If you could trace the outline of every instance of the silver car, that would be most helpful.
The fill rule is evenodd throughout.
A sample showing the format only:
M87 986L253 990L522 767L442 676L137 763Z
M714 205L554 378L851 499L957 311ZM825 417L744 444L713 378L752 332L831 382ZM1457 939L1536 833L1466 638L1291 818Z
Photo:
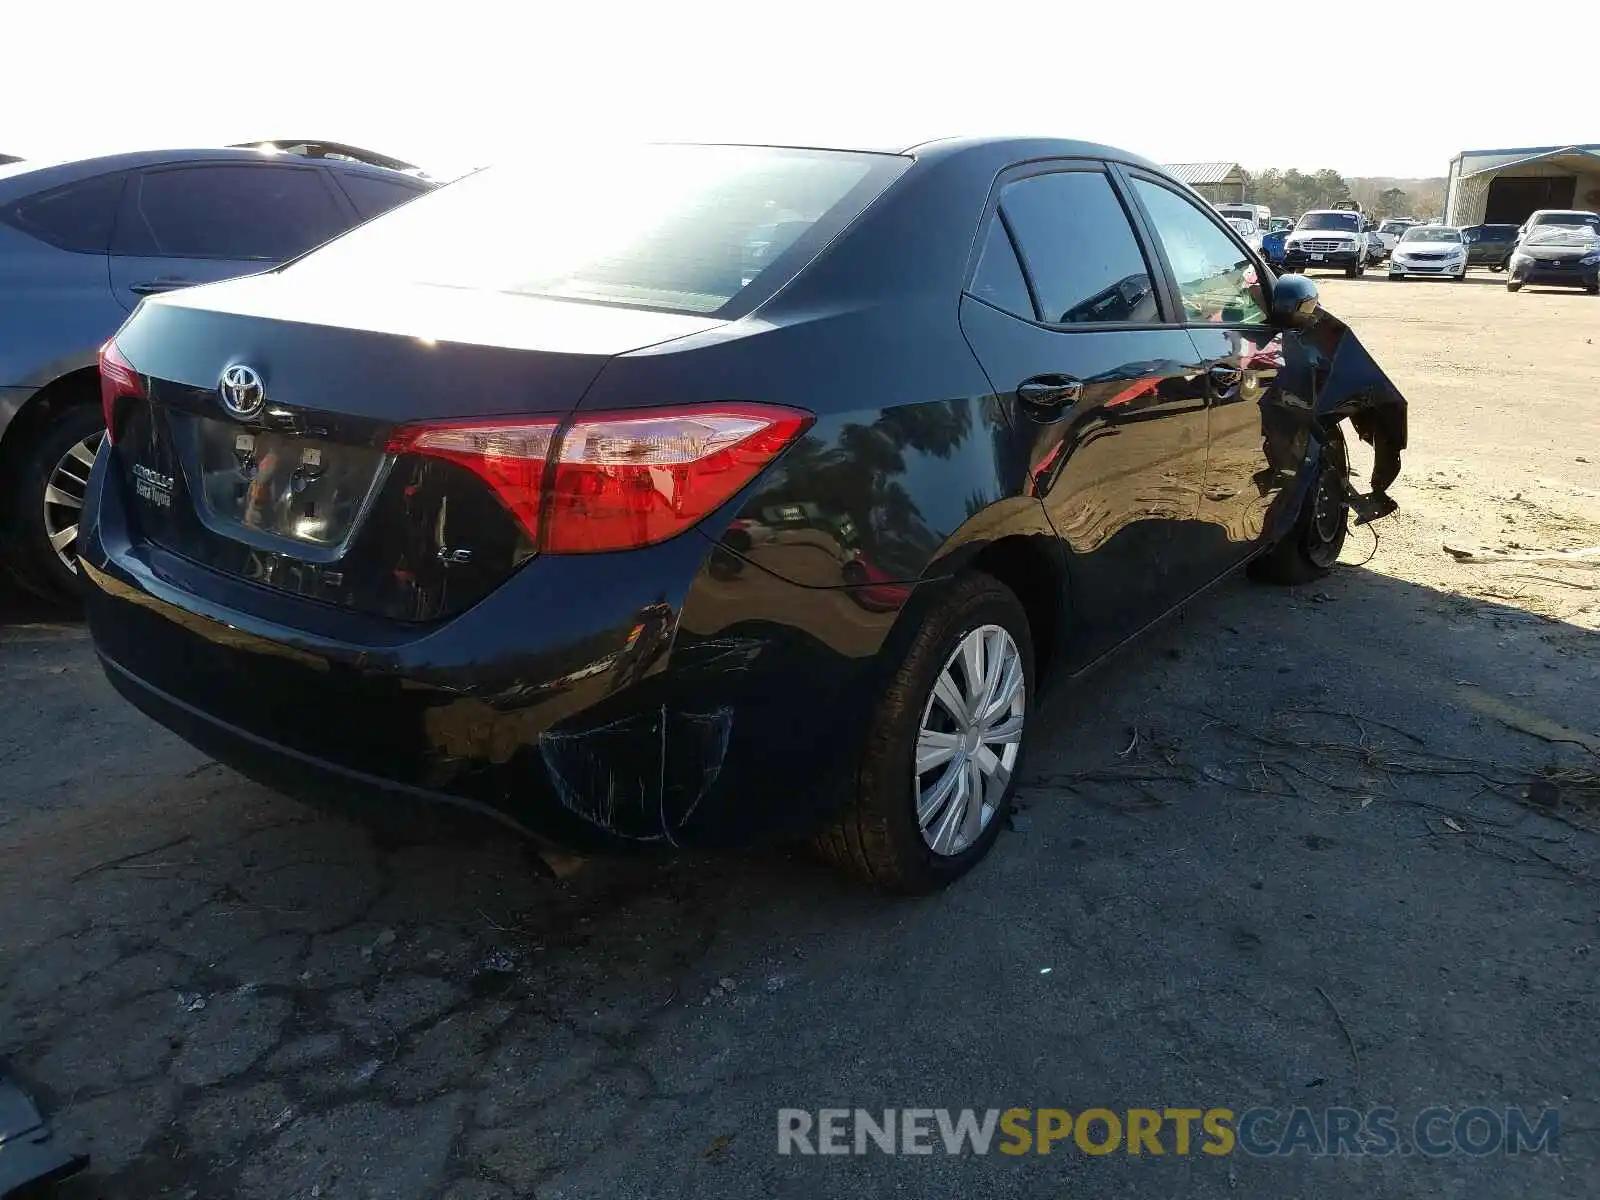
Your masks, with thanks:
M103 428L96 360L98 349L147 295L269 269L434 186L410 174L354 160L245 148L143 152L47 165L21 161L0 167L0 562L24 588L50 599L67 600L75 594L75 546L84 492Z

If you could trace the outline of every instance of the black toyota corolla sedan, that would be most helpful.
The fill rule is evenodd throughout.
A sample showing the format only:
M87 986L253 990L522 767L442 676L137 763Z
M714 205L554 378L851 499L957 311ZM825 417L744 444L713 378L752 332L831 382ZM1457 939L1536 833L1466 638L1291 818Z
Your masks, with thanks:
M265 275L146 299L101 355L107 441L97 458L80 547L92 635L110 681L135 705L218 759L284 791L385 819L419 809L489 816L543 843L579 849L730 845L810 838L835 861L884 887L923 891L953 880L985 855L1001 832L1046 683L1074 675L1220 576L1247 564L1268 580L1306 581L1335 562L1355 504L1339 423L1346 416L1378 452L1371 499L1385 503L1405 439L1404 400L1302 276L1275 279L1211 207L1150 163L1105 147L1060 140L934 142L893 153L752 146L651 145L474 174Z
M1600 293L1600 232L1587 225L1546 224L1534 227L1517 245L1509 260L1510 275L1507 281L1507 289L1514 292L1529 284L1552 286L1580 287L1592 294Z

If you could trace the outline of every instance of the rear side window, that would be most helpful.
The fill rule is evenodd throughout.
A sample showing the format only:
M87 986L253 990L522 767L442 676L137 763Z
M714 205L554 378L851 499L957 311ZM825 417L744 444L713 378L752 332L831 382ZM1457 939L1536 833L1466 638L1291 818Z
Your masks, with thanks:
M114 252L125 255L278 261L297 255L341 232L350 222L318 169L246 164L218 164L152 171L139 177L118 226Z
M368 220L414 198L426 189L384 178L351 172L338 172L335 177L355 206L362 220Z
M1045 321L1052 324L1108 323L1150 323L1160 319L1152 278L1127 216L1105 175L1095 171L1068 171L1029 177L1005 187L1000 204L1015 235Z
M983 250L969 290L976 297L1002 310L1029 320L1036 319L1033 303L1012 243L1000 218L996 215L991 218Z
M541 156L536 165L483 169L359 229L292 268L297 271L353 273L374 281L382 279L692 313L715 313L752 285L767 293L788 278L904 171L911 160L891 155L741 146L654 145L620 154L613 149Z
M75 182L25 197L0 210L0 218L10 225L61 249L82 252L105 253L109 244L112 226L126 176L119 173Z

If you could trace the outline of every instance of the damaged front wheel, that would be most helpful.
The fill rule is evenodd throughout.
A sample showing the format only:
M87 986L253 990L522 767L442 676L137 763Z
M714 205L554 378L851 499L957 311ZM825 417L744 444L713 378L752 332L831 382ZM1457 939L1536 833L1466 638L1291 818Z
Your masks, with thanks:
M1346 450L1342 434L1335 428L1328 432L1316 478L1307 493L1293 527L1279 542L1251 562L1248 571L1251 578L1263 582L1292 585L1310 582L1326 574L1338 560L1348 532L1349 520Z

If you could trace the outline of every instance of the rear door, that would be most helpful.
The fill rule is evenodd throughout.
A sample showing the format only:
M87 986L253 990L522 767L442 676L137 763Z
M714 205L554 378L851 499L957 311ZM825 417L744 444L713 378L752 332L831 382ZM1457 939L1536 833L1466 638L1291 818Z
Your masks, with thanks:
M357 221L354 209L321 167L283 163L238 161L160 166L138 173L126 188L112 243L111 282L120 304L130 312L144 296L266 270L339 234Z
M1205 456L1205 393L1194 345L1165 309L1157 266L1145 255L1116 182L1100 162L1032 164L1003 176L985 219L980 253L962 310L963 330L1009 414L1016 435L1027 447L1029 488L1042 499L1053 527L1069 551L1072 588L1080 637L1074 658L1091 658L1158 616L1195 587L1189 544Z
M1285 395L1283 369L1287 334L1268 325L1265 273L1248 249L1203 205L1158 176L1130 170L1130 185L1176 288L1180 318L1204 366L1209 450L1198 515L1208 532L1204 542L1213 555L1206 568L1214 577L1249 555L1269 531L1275 532L1304 452L1310 397Z
M96 347L112 334L126 315L113 299L107 283L107 250L125 176L116 172L40 189L0 203L0 386L37 386L68 371L92 364Z

